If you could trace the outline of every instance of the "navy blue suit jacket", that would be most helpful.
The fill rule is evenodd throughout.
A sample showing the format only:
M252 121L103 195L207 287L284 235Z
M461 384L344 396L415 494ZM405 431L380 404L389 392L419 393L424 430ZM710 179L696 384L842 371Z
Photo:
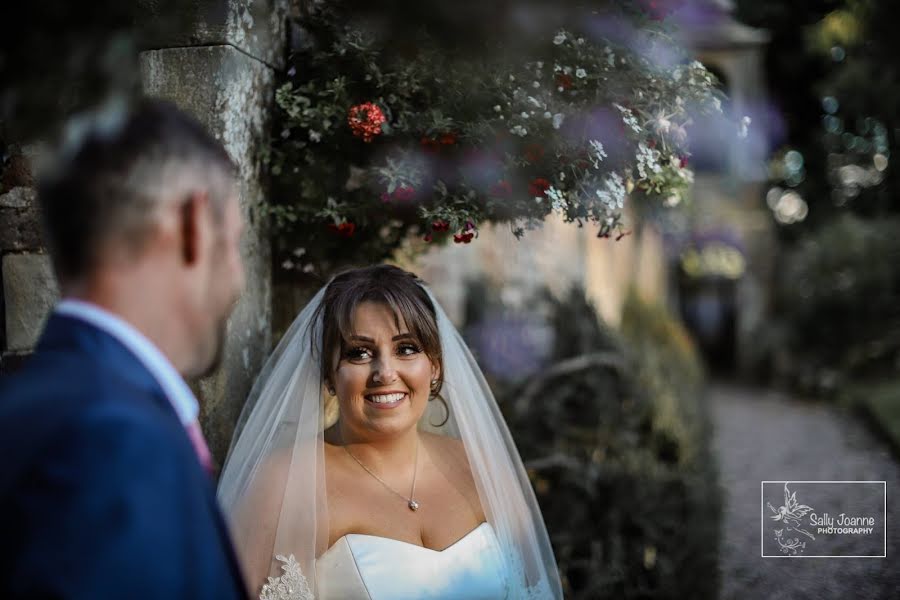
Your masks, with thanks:
M55 314L50 320L35 353L19 373L0 381L0 598L131 599L229 599L246 597L243 581L216 499L212 482L199 463L191 443L174 410L153 377L130 351L108 334L80 320Z

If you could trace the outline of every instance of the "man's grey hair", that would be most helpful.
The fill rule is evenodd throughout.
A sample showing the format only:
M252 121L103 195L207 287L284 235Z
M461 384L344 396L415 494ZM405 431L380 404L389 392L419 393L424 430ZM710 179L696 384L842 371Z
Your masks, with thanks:
M123 249L138 250L151 230L158 210L167 202L184 202L194 193L206 193L219 217L227 199L235 194L235 168L224 148L194 119L170 104L159 100L144 100L132 107L112 106L94 116L73 120L56 164L39 182L39 201L42 209L47 240L60 283L80 280L97 266L103 248L112 243Z

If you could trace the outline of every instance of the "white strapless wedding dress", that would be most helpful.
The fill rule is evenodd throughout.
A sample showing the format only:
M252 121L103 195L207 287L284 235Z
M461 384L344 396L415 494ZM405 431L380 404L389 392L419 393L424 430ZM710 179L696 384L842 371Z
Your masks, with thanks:
M342 537L316 561L318 589L317 600L502 600L508 597L509 577L496 535L490 524L484 523L441 552L394 539L362 534L349 534ZM307 588L299 592L295 579L292 585L269 587L270 595L261 595L267 600L305 600L311 597ZM290 578L291 568L286 564L285 578ZM281 586L282 594L270 593Z

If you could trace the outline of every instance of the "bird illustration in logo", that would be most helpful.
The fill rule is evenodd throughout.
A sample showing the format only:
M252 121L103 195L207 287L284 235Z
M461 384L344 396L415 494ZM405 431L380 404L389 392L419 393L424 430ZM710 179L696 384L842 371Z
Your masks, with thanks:
M814 540L814 536L800 526L800 519L812 510L812 507L804 504L798 504L796 497L796 492L791 493L788 488L788 482L784 483L784 492L785 504L776 510L771 503L766 502L768 506L774 514L770 518L777 521L781 521L785 524L787 531L796 531Z

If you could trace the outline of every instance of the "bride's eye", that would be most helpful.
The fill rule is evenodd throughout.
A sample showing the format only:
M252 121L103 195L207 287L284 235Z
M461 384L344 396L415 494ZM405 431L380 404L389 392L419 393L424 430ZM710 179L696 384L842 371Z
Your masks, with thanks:
M346 350L344 354L344 358L352 361L356 361L367 360L371 358L372 354L368 348L362 347L351 347Z
M414 344L410 343L403 343L398 348L398 354L402 356L410 356L421 352L421 348Z

